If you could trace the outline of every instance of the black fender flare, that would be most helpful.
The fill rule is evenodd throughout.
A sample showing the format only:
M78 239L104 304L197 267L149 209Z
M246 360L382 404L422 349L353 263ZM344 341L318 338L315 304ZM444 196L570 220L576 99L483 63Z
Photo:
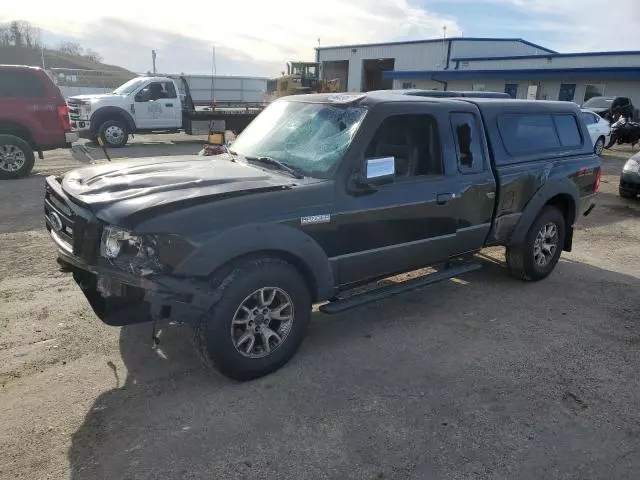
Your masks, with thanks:
M574 221L579 216L580 198L578 187L574 182L566 178L546 182L536 193L526 206L507 245L515 245L524 241L525 237L531 226L545 205L554 197L561 196L568 200L567 223L567 238L564 246L570 248Z
M132 115L126 110L122 108L114 106L106 106L100 108L93 112L90 118L91 131L95 134L97 133L100 126L106 118L121 117L126 123L130 133L135 132L136 128L135 121Z
M301 272L309 284L314 301L326 300L335 295L334 277L329 260L325 252L317 242L303 231L281 224L250 224L236 227L223 231L198 246L192 254L174 269L173 275L196 277L207 277L225 265L239 258L256 254L275 255L291 261Z

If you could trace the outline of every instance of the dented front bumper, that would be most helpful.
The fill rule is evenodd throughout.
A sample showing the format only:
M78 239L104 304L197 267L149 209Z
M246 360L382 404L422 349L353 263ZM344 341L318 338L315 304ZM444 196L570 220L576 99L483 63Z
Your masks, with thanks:
M65 271L72 272L74 279L85 295L95 313L104 323L115 326L121 326L155 320L168 319L191 324L197 323L213 304L214 300L206 282L190 279L177 278L166 275L153 275L144 277L117 270L110 267L87 264L60 247L58 262Z

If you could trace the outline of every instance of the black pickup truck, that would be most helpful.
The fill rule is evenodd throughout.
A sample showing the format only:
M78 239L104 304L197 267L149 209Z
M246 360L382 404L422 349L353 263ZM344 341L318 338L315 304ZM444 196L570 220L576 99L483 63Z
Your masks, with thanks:
M226 153L211 157L171 157L134 160L98 165L47 178L44 209L47 228L59 251L59 263L72 274L98 316L107 324L118 325L169 318L193 325L195 342L206 358L230 378L244 380L266 375L291 359L306 334L313 303L326 313L334 313L477 269L472 254L487 246L504 245L510 271L521 280L541 280L552 272L563 250L571 250L574 222L592 209L600 178L600 165L577 106L567 102L535 102L488 99L437 99L377 92L373 94L308 95L288 97L274 102L247 127ZM354 289L392 275L434 265L435 273L390 286Z

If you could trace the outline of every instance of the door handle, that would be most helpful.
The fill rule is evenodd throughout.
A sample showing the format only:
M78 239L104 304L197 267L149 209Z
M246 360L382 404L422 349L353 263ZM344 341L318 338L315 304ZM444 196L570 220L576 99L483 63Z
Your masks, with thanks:
M436 201L437 205L444 205L448 203L452 200L456 198L456 194L454 193L439 193L441 194L437 194Z
M165 106L168 107L172 107L175 106L171 103L166 103Z

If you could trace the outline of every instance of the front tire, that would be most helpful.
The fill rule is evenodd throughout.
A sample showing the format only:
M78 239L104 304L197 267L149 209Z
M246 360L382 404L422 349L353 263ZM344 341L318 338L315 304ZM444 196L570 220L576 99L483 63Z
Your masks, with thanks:
M8 134L4 134L0 136L0 179L15 179L25 177L32 171L35 163L35 158L34 151L28 143L18 136Z
M538 281L544 279L555 269L563 248L566 231L566 225L565 218L559 210L552 206L547 206L540 213L529 229L523 243L507 247L506 254L507 263L512 274L517 278L527 281Z
M605 141L604 137L599 137L594 146L594 153L598 155L601 155L604 149L605 145Z
M126 145L128 138L128 133L126 124L120 120L107 120L98 128L98 134L103 140L106 146L113 148L120 148Z
M296 352L307 332L311 315L311 298L305 280L293 266L280 259L267 257L248 261L235 267L228 273L212 279L213 295L220 299L205 315L195 330L195 343L206 363L211 364L226 376L232 379L242 381L258 378L273 372L288 362Z

